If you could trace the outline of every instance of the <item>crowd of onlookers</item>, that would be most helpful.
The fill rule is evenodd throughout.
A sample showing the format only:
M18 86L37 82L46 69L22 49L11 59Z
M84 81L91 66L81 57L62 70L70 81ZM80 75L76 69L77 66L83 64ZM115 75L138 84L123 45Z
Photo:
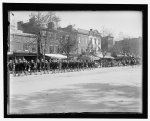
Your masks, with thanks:
M45 59L38 60L40 59L32 60L28 60L28 62L25 58L21 59L9 60L8 65L8 71L9 73L14 75L15 76L26 75L37 74L54 73L60 73L67 72L78 71L90 69L89 70L99 67L106 67L123 66L130 66L137 65L141 64L141 60L140 58L136 58L132 57L132 58L112 59L100 59L99 61L83 60L60 60L56 59L44 60Z

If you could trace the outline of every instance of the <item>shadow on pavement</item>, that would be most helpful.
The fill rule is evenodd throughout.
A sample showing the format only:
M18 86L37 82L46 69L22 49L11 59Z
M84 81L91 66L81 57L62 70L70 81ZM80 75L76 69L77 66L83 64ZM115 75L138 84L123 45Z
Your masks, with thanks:
M113 85L107 84L93 83L90 83L86 84L81 84L69 85L73 88L57 89L46 90L38 93L34 93L30 95L19 95L15 96L11 99L10 100L10 113L15 114L21 114L44 113L48 113L79 112L140 112L142 111L141 92L141 88L134 86L127 86Z

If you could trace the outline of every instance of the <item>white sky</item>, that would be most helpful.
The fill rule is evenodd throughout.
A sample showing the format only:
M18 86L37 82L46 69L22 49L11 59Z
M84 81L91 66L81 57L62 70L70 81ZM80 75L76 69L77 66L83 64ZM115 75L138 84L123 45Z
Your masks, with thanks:
M127 35L131 37L137 37L142 36L142 12L130 11L74 11L57 11L56 14L58 16L61 18L60 26L63 27L64 27L70 24L74 25L75 23L75 28L79 28L88 30L92 29L96 29L101 32L102 29L104 28L114 34L115 40L118 40L120 38L119 33L121 32L125 35ZM28 21L29 17L29 15L32 13L23 11L17 12L13 11L14 16L10 15L11 20L16 21Z

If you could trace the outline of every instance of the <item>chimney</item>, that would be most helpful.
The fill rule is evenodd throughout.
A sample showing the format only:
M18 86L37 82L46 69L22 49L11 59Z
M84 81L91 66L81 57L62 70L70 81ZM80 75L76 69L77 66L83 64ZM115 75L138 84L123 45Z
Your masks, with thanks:
M92 35L93 35L93 31L94 30L90 29L89 34Z
M55 25L54 26L54 22L50 22L49 24L48 22L48 29L54 29Z
M72 31L73 28L72 25L68 25L67 28L70 30L68 31Z

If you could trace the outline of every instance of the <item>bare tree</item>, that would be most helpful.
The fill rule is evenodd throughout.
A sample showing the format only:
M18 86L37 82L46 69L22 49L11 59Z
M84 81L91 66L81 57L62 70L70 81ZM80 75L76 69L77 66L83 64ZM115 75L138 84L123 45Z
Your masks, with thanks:
M71 37L70 35L65 35L67 36L63 35L64 36L60 38L59 43L59 48L62 53L66 53L64 54L68 57L66 58L69 58L72 52L77 50L77 41L75 37Z
M62 20L57 16L56 17L56 13L52 11L44 12L40 12L40 11L37 13L32 13L30 14L30 18L33 19L35 24L40 26L41 27L45 26L46 25L51 22L54 22L56 26L57 27L58 27L58 23Z
M112 36L113 34L114 33L110 30L104 27L102 27L101 32L103 37L106 36Z
M113 36L113 32L110 30L104 27L103 26L101 31L102 35L102 44L101 42L102 46L101 50L103 57L103 59L110 50L111 52L111 48L113 47L108 47L109 41L107 37L109 37Z
M60 18L57 16L56 16L55 12L50 11L46 12L41 12L39 11L35 13L31 13L30 16L30 21L32 25L33 26L28 28L35 34L36 34L38 39L37 40L37 55L39 56L43 47L41 45L41 39L43 38L41 32L42 30L43 32L43 27L47 26L47 24L51 22L55 22L57 27L58 27L58 22L59 24ZM46 39L45 41L44 50L46 46ZM47 38L46 36L45 38ZM47 37L47 34L46 35Z

